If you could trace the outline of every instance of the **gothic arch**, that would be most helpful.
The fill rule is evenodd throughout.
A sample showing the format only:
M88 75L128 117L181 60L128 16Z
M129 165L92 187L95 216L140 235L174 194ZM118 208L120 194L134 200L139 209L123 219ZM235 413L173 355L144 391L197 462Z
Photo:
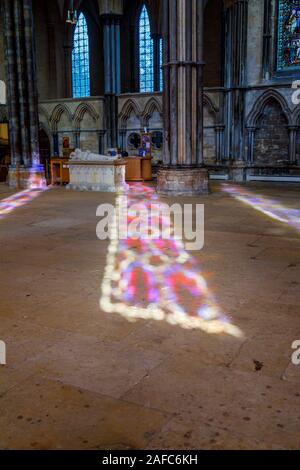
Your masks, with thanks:
M211 98L206 94L204 94L203 99L203 105L208 107L209 111L212 113L214 117L216 122L218 121L219 109L215 104Z
M44 106L40 105L38 107L38 112L39 116L43 116L45 119L48 125L49 125L50 121L50 116L48 112L45 108Z
M40 144L40 137L42 132L44 132L45 136L47 136L49 143L49 150L51 154L53 151L53 143L51 134L49 128L43 123L39 123L39 146ZM42 151L41 147L40 149L40 153Z
M62 104L58 104L54 109L52 112L50 119L50 123L53 131L56 131L57 129L57 125L60 120L62 115L65 113L71 125L72 120L72 116L70 111L68 107L66 105Z
M45 124L45 123L40 122L39 125L39 130L43 130L48 137L50 142L51 142L51 134L49 129Z
M120 122L122 128L126 128L126 124L132 112L135 114L138 119L141 119L141 115L142 115L141 111L138 105L134 100L130 98L125 103L119 115Z
M261 95L256 101L249 115L248 115L246 127L249 128L255 128L257 127L262 116L265 108L268 103L273 100L277 102L280 106L283 113L289 126L292 122L292 114L284 97L274 89L270 89Z
M73 119L75 123L78 128L80 127L80 124L83 119L85 114L89 114L92 119L96 122L99 118L99 116L93 106L88 103L80 103L77 108L74 114Z
M143 112L141 116L142 118L143 123L143 127L148 127L148 124L149 120L155 111L157 111L160 115L162 118L162 107L159 101L155 97L151 97L146 104Z
M99 76L99 70L102 71L103 51L101 47L96 55L91 52L93 47L97 47L99 41L99 37L101 33L101 22L99 14L99 7L98 0L74 0L74 7L80 16L81 11L84 15L87 23L88 29L90 48L90 52L89 56L90 62L90 96L100 96L104 93L102 72ZM75 27L69 24L64 21L63 40L64 46L66 47L67 61L64 58L66 67L65 80L65 97L73 97L72 80L72 55ZM70 5L70 1L66 0L63 9L63 18L66 18L68 9Z
M153 12L154 6L151 1L152 0L140 0L136 9L136 17L135 21L137 26L138 24L142 9L144 5L146 6L149 17L151 33L153 33L155 29L154 24L154 10Z
M246 126L248 131L248 162L263 165L271 165L286 164L290 159L290 154L291 150L289 129L292 122L292 114L284 97L275 90L270 89L257 99L251 112L248 117Z
M220 152L221 150L217 148L217 140L216 127L219 123L220 119L220 114L219 109L210 96L204 93L203 100L203 110L204 124L203 145L203 149L204 163L210 165L214 165L219 158L220 160Z

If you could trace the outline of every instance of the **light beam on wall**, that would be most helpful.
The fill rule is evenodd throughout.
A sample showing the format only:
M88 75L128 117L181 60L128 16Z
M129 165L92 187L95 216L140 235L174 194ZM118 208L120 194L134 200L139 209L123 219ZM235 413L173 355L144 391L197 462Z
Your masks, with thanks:
M106 313L117 313L132 321L139 319L150 319L167 322L188 329L198 329L211 334L225 333L237 337L242 336L242 332L230 322L217 304L214 294L209 288L203 272L195 259L185 250L182 242L174 237L174 232L169 239L138 239L129 235L125 240L119 240L117 236L119 222L116 215L113 228L111 232L112 238L108 251L107 264L102 285L102 295L100 301L100 306ZM130 220L130 208L141 202L149 206L154 203L158 203L159 199L154 190L142 184L131 185L128 197L128 216ZM162 228L169 223L163 220L165 215L161 214L159 224L155 225ZM117 200L116 214L119 213L120 196Z

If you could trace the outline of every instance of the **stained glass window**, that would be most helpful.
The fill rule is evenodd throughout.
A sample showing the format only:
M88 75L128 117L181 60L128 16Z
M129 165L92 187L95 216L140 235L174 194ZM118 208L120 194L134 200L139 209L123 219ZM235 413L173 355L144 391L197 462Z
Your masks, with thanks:
M147 9L145 5L143 5L140 16L139 21L139 70L140 92L153 92L154 88L154 74L153 41L151 35L150 21Z
M162 67L163 63L163 40L161 37L159 45L160 49L160 91L163 91L163 71Z
M76 98L90 96L90 71L89 48L89 41L88 28L85 16L82 12L79 16L74 33L74 46L72 54L72 71L73 93L73 97Z
M284 71L297 68L300 68L300 0L279 0L278 11L278 36L277 59L277 71Z

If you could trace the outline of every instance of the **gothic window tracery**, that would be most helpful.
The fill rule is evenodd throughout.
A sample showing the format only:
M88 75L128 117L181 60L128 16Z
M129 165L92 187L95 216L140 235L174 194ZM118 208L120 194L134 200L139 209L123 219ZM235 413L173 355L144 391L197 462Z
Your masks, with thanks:
M140 13L138 29L139 35L139 72L140 92L153 92L154 86L154 73L153 44L153 40L151 36L150 20L146 5L143 5Z
M89 47L89 42L88 27L86 19L83 13L80 13L74 32L74 46L72 54L72 73L73 95L74 98L78 98L90 96L90 70Z
M163 39L161 38L159 43L160 51L160 91L163 91L163 68L162 70L163 62Z
M279 0L278 5L278 33L277 56L277 71L286 71L297 68L300 68L300 0Z

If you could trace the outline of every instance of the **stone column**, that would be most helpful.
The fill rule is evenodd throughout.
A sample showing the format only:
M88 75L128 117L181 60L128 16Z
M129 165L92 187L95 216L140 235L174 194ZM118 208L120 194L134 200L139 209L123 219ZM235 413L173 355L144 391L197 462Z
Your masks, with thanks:
M104 14L102 16L104 23L103 29L104 39L104 75L105 97L105 110L107 134L107 140L106 142L107 148L114 148L118 146L118 96L121 92L121 80L120 37L120 20L121 16L117 14Z
M289 156L290 164L292 165L296 165L297 163L296 148L297 132L298 128L295 126L290 126L288 127L289 135Z
M26 186L30 185L32 168L43 177L43 169L39 166L38 117L38 105L34 40L33 33L33 23L32 0L3 0L2 5L4 24L5 47L7 62L8 104L11 151L11 166L9 172L9 182L11 186Z
M57 131L56 131L52 133L53 143L53 148L54 156L59 156L59 136Z
M74 133L75 147L76 149L80 149L80 142L81 134L80 129L81 128L77 129L76 130Z
M57 48L56 35L56 24L50 21L47 24L48 39L49 61L49 69L48 92L48 99L53 98L54 100L57 96L57 69L56 52Z
M163 165L158 173L158 192L163 195L184 195L191 196L199 194L208 193L208 173L203 166L203 18L204 0L163 0L163 27L164 49L163 53L164 87L163 99L164 109L164 148Z
M216 160L218 164L222 163L223 152L224 142L224 131L225 127L222 125L217 125L215 129L216 137Z
M272 57L271 53L272 49L272 0L264 0L264 19L263 42L263 53L262 62L263 78L266 80L270 80Z
M233 119L232 124L233 140L232 155L235 160L244 160L244 136L245 114L245 89L244 89L246 82L246 68L248 20L248 0L236 0L234 4L234 22L235 26L233 40L233 83L234 90L233 93Z
M120 129L119 130L119 136L121 147L123 150L127 148L126 137L127 129L122 128Z
M66 44L63 46L64 52L64 94L66 98L68 98L73 97L72 82L72 52L73 48L72 44Z
M104 147L104 137L106 133L106 131L102 130L100 131L98 131L98 145L99 153L100 155L104 155L105 150Z
M248 0L233 0L227 5L230 5L225 12L226 29L225 50L225 86L227 90L225 97L226 137L226 156L233 160L242 162L245 158L244 151L245 147L244 143L245 127L245 104L246 90L247 46L248 22Z
M257 129L256 127L249 127L247 128L248 138L248 155L247 159L248 163L252 165L254 162L254 145L255 133Z

